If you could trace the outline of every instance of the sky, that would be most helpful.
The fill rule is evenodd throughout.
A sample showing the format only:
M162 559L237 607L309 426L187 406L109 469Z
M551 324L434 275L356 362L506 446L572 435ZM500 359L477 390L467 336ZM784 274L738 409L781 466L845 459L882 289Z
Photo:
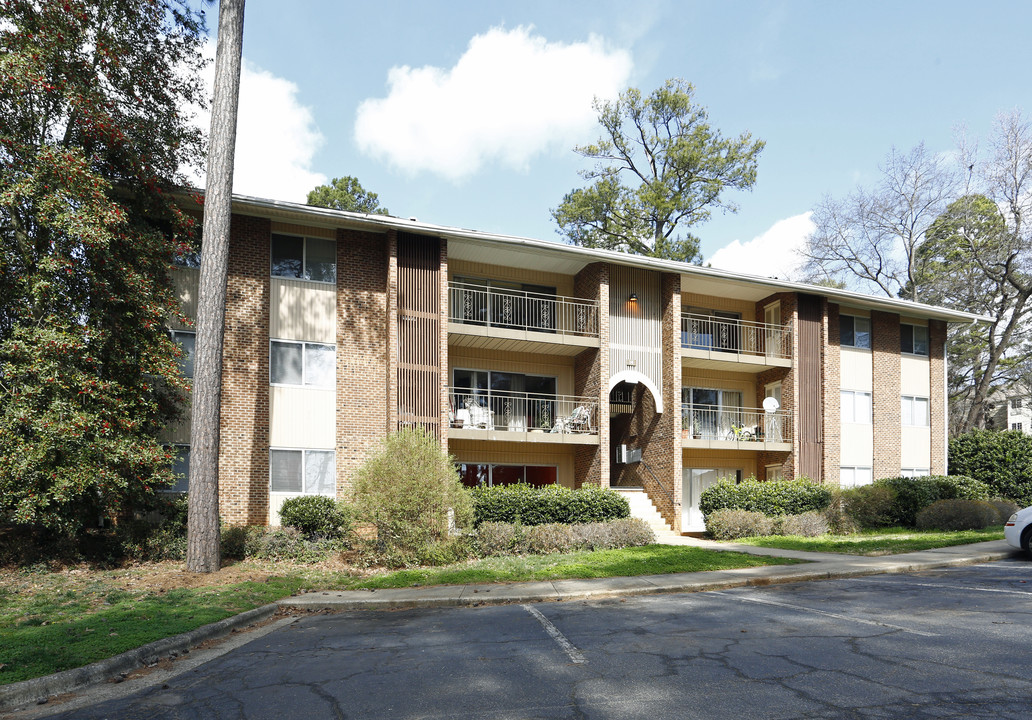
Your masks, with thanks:
M571 189L584 185L577 172L591 166L572 149L600 138L593 99L611 99L630 86L647 93L674 77L693 83L696 102L708 110L710 124L728 138L747 132L767 143L758 160L758 179L753 189L726 194L740 208L694 227L706 264L742 273L789 278L797 274L798 248L812 229L811 211L825 194L840 199L860 185L872 186L890 149L908 150L921 142L934 153L952 153L958 132L986 139L999 112L1032 111L1027 34L1032 24L1032 3L1027 0L807 2L653 0L615 1L380 0L375 2L247 0L234 190L241 194L304 203L308 190L333 178L352 174L394 215L447 226L559 241L550 212ZM207 12L212 37L218 22L216 7Z

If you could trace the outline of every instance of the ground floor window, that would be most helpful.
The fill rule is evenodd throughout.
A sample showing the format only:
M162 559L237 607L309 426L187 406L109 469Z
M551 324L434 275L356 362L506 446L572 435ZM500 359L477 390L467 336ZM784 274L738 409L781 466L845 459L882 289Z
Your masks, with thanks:
M281 449L270 449L270 483L272 492L282 492L336 496L335 472L335 455L333 451L321 450Z
M164 489L167 492L184 493L188 492L189 482L190 452L190 445L175 445L170 448L173 452L172 471L177 477L175 485Z
M783 466L779 464L769 465L765 466L765 476L767 481L778 480L784 480L784 475Z
M925 477L930 475L930 468L902 468L900 472L900 476L906 478Z
M523 483L538 487L557 483L557 466L535 466L491 464L457 463L456 468L464 485L470 487L504 485Z
M1020 422L1014 422L1016 423L1011 423L1011 430L1013 430L1022 431L1023 427L1022 423Z
M873 481L873 471L872 467L866 466L842 466L840 469L840 486L845 488L871 484Z

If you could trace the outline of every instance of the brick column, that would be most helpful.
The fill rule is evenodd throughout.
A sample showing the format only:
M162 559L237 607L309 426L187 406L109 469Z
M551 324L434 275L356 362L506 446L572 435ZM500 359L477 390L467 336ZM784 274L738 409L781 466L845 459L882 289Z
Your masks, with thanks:
M795 478L799 445L798 430L799 421L796 399L798 395L797 380L798 354L799 350L797 297L795 293L780 293L765 298L757 302L757 317L760 322L764 317L764 308L775 301L780 303L782 324L789 326L792 367L788 368L773 368L758 374L756 384L756 407L761 407L765 394L765 385L781 381L782 389L782 397L781 410L791 418L791 440L794 450L790 452L763 452L758 454L757 479L766 480L766 464L780 464L785 478Z
M447 239L442 237L440 241L440 290L439 355L440 409L441 407L440 432L441 446L444 452L448 453L448 435L450 424L448 415L450 410L448 388L451 383L448 340L449 336L449 277L448 272Z
M387 232L387 248L388 258L387 277L386 344L387 357L386 370L386 389L387 393L386 410L387 432L395 432L398 428L398 383L399 339L398 262L397 231L392 229Z
M947 329L945 321L929 320L929 331L930 399L929 403L931 446L931 463L930 474L935 475L944 475L948 472L947 444L948 430L947 403L945 383L946 364L945 355L945 348Z
M899 314L871 311L873 370L873 422L874 452L873 469L874 479L899 476L901 466L901 396L900 327Z
M664 274L662 288L664 306L663 311L663 366L664 420L669 429L668 442L671 461L668 470L669 491L673 501L669 519L674 531L680 533L682 528L682 453L681 412L682 369L680 348L681 316L681 279L679 274Z
M599 410L598 422L599 432L599 446L577 446L574 452L575 483L578 487L585 484L609 487L609 452L608 361L609 357L608 336L608 266L602 263L594 263L584 268L576 277L574 283L574 294L579 298L597 300L599 304L596 320L600 338L600 347L583 350L575 357L574 376L574 395L597 398Z
M271 222L267 219L233 215L231 221L227 284L220 425L219 476L219 512L224 522L236 525L267 525L269 520L269 335Z
M825 315L827 328L823 362L824 382L824 407L823 430L824 440L823 457L824 483L830 485L838 485L840 481L841 451L841 358L839 305L825 301L826 310Z

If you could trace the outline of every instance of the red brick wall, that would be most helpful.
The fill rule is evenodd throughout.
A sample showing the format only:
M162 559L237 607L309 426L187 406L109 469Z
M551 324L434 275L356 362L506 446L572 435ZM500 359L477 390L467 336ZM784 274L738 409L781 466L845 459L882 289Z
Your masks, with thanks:
M219 502L221 519L228 524L268 524L269 509L269 331L271 222L265 219L233 215L231 222L227 280L221 411L221 434L219 458Z
M448 342L448 306L449 300L448 277L448 241L444 238L440 238L440 315L438 348L439 346L440 390L440 397L441 419L439 424L441 445L444 452L448 452L448 430L450 426L448 414L450 409L449 402L448 388L450 384L450 374Z
M575 358L574 395L597 397L599 402L599 446L577 446L575 453L575 486L579 487L585 484L607 487L609 483L609 453L608 392L609 324L608 317L609 295L609 266L600 262L585 267L574 279L574 294L579 298L599 300L599 323L600 347L584 350Z
M901 399L900 325L899 314L871 311L873 370L873 411L874 445L873 474L875 479L898 476L901 468L901 426L900 407Z
M798 394L796 365L798 361L798 323L797 302L796 293L779 293L766 297L756 303L756 315L759 322L763 321L765 307L774 302L780 302L782 323L791 325L792 368L772 368L757 375L755 407L762 407L766 385L780 381L782 385L782 397L781 410L791 416L793 451L789 453L780 452L762 453L758 462L757 479L766 480L766 464L781 464L784 477L791 478L795 476L799 443L798 438L798 418L796 398Z
M930 385L930 400L929 405L931 437L931 475L945 475L948 469L947 465L946 442L948 426L946 414L947 402L945 395L945 361L946 323L942 321L929 320Z
M387 349L388 327L388 296L387 289L389 262L388 241L386 235L339 229L337 233L337 382L336 463L338 496L345 494L350 486L350 476L385 436L388 428L388 388L395 373L389 371Z

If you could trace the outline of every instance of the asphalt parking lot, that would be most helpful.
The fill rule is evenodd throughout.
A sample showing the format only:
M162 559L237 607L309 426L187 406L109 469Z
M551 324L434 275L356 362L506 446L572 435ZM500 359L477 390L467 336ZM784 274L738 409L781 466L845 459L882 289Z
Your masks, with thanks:
M303 617L161 684L122 698L65 711L59 705L31 710L32 716L63 718L436 718L859 718L1028 717L1032 700L1032 678L1028 660L1032 643L1032 562L1018 558L944 570L685 594L654 595L594 601L326 614Z

